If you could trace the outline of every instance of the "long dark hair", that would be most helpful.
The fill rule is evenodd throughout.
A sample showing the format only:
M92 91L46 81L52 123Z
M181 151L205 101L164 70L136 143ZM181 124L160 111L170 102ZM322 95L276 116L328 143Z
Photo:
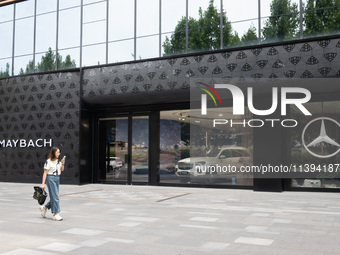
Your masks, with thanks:
M52 147L49 153L48 157L51 161L55 161L53 160L58 159L58 160L60 159L56 157L56 151L59 150L61 152L59 148L57 147Z

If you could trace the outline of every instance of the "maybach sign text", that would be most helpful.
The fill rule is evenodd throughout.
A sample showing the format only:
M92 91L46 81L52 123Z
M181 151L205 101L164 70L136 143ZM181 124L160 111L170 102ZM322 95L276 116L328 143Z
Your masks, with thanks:
M10 147L12 148L19 147L23 148L30 147L36 147L40 148L45 147L52 147L53 142L52 139L43 139L31 140L33 139L27 140L23 139L19 139L15 140L13 139L11 140L0 140L0 147L4 147L6 148Z

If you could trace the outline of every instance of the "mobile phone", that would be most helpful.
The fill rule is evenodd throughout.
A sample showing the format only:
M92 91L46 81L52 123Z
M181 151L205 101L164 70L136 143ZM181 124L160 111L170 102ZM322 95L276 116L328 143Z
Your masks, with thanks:
M64 160L66 159L66 155L61 159Z

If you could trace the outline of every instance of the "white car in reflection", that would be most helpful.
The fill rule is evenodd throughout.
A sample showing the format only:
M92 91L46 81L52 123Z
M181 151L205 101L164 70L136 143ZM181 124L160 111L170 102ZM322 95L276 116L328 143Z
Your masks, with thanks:
M122 160L121 161L120 157L110 157L110 161L109 165L110 170L116 169L120 169L123 165Z
M215 182L219 178L231 178L236 176L236 171L228 171L231 170L239 170L240 166L251 165L251 158L249 150L247 148L235 146L229 146L227 147L222 147L218 152L217 156L213 157L192 157L183 159L179 161L176 166L176 174L179 178L181 182L187 182L197 179L195 180L201 179L208 182Z

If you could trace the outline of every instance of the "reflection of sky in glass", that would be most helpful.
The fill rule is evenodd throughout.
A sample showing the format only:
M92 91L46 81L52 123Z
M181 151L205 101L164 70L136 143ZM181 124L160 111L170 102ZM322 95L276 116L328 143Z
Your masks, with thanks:
M181 140L181 122L173 120L161 119L160 122L160 146L162 150L173 149L177 144L177 146L180 144Z
M18 4L16 6L16 19L22 18L24 17L33 16L34 14L34 1L25 1Z
M159 0L138 0L137 3L137 36L151 35L156 34L159 32L159 10Z
M18 74L19 73L21 68L25 71L26 66L29 61L33 59L33 55L27 55L29 56L19 57L15 58L14 63L14 73Z
M59 0L59 8L61 9L73 7L78 6L80 6L81 2L80 0Z
M133 118L132 129L132 144L138 145L142 145L148 147L149 137L149 122L148 118L144 119L137 119Z
M162 0L162 33L171 32L173 32L178 22L181 18L186 16L186 1L184 0Z
M37 16L37 22L36 27L37 25L36 34L36 51L37 53L42 52L46 52L50 46L51 50L55 50L56 46L56 12L53 12L53 13L41 15Z
M128 119L118 119L120 120L116 120L116 141L121 141L128 142Z
M137 48L136 59L142 59L158 57L159 53L159 37L158 35L156 36L146 37L137 39Z
M97 65L104 64L105 64L106 59L106 55L105 53L106 49L106 45L105 44L101 44L99 45L89 46L83 47L83 55L82 62L83 66Z
M94 21L102 20L106 20L106 2L101 2L99 3L88 5L83 6L83 13L84 17L83 18L83 22L86 23Z
M5 6L0 8L0 22L8 21L13 19L13 5L7 5Z
M59 16L59 26L58 45L59 49L63 49L71 47L79 46L80 44L80 7L76 7L78 8L67 9L67 10L60 11ZM72 20L72 22L68 21Z
M12 33L13 23L9 22L4 23L0 24L0 29L1 33L0 40L0 58L9 57L11 57L12 51L12 37L13 37ZM1 65L0 67L1 69Z
M57 7L57 1L53 0L37 0L37 14L39 14L49 12L56 11Z
M109 4L109 42L113 41L130 38L134 38L134 0L126 0L122 1L110 1Z
M15 38L15 56L18 56L26 54L32 54L33 52L33 38L34 34L32 33L34 25L34 19L32 18L24 18L26 19L21 19L16 21Z
M108 54L108 59L109 63L114 63L128 61L133 60L134 44L134 40L122 40L124 41L112 42L114 43L109 43Z

